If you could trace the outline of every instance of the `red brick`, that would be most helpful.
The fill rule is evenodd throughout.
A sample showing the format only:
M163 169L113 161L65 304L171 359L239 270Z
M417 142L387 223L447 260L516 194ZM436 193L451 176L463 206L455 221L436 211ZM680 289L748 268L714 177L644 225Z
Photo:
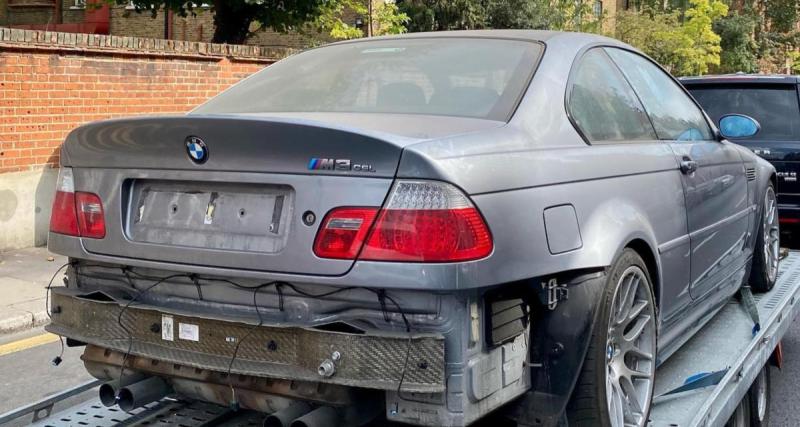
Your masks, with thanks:
M177 57L153 55L131 54L131 49L85 49L67 54L43 49L35 45L21 43L22 50L0 50L0 152L0 173L31 169L57 163L60 145L68 132L86 122L130 115L185 113L244 77L264 67L264 63L232 61L225 57Z

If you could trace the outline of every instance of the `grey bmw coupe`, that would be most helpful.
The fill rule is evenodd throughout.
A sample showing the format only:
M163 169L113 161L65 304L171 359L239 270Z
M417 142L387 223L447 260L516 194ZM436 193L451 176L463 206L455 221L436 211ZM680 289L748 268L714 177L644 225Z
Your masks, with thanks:
M527 31L472 31L409 35L338 43L300 53L270 66L183 116L135 118L91 123L71 132L62 148L60 176L52 214L49 249L69 257L65 286L52 287L50 331L68 338L69 345L86 345L83 360L91 374L108 382L100 389L103 402L128 410L171 394L265 412L267 426L361 425L376 420L428 426L466 426L496 410L524 425L643 426L648 420L656 368L693 335L744 284L765 292L776 282L779 244L774 167L724 138L756 134L759 126L747 116L729 115L717 129L688 94L667 72L637 50L614 40L586 34Z

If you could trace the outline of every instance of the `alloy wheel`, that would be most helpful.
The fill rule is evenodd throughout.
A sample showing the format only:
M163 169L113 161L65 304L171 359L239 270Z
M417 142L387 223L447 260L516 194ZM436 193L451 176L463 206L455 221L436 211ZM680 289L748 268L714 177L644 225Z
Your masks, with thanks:
M764 247L763 247L766 272L770 283L774 282L777 276L780 246L780 239L779 224L776 197L772 187L768 187L765 195L763 211L763 223L762 227Z
M656 336L655 321L655 312L652 301L651 287L643 270L637 266L631 266L620 276L611 305L606 353L607 364L606 375L606 392L610 422L612 427L642 426L646 424L651 402L655 369Z

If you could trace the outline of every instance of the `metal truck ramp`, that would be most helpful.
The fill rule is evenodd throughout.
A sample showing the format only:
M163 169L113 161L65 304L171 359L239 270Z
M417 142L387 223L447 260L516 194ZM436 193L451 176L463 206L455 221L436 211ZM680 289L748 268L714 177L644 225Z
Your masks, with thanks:
M655 398L650 417L652 427L693 426L720 426L725 424L786 331L798 312L797 298L800 287L800 253L792 252L780 262L778 279L773 289L767 293L754 295L762 328L754 336L752 332L754 323L742 304L733 299L675 354L659 367L656 373ZM680 386L689 378L700 373L726 371L718 385L668 396L663 394Z

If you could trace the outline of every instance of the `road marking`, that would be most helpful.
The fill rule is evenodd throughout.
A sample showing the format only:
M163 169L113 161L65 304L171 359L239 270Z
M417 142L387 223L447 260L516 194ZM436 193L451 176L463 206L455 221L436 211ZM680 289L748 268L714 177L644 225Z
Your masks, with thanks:
M6 355L50 343L58 341L59 337L56 335L49 333L45 333L40 335L39 335L5 344L0 345L0 356Z

